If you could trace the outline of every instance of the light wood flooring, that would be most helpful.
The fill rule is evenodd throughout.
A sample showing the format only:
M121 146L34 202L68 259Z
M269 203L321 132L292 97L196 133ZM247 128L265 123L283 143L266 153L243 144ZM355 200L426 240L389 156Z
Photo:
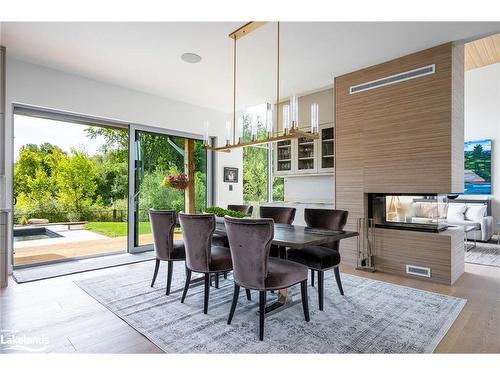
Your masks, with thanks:
M9 287L0 291L0 319L1 329L16 330L34 335L45 335L50 341L47 351L53 352L118 353L156 353L161 352L157 347L75 285L73 280L129 269L138 265L128 265L115 268L95 271L17 285L11 278ZM455 296L468 299L467 305L437 348L436 353L500 353L500 268L466 264L466 273L452 286L441 285L428 282L380 273L367 273L343 266L342 271L364 277ZM326 293L339 293L336 289Z
M85 257L120 252L124 252L127 247L127 236L93 240L78 241L66 243L33 246L21 248L16 248L14 256L14 265L16 266L41 263L78 257ZM152 234L143 234L139 236L139 245L151 244L153 240ZM182 239L182 233L174 233L174 239Z

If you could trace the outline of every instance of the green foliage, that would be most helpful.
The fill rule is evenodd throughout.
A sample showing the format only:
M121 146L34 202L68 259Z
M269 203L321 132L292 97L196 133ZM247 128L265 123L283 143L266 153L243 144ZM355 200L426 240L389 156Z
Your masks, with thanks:
M268 177L268 153L271 150L265 145L246 147L243 150L243 199L245 203L259 203L268 201L268 193L267 189ZM283 201L284 197L284 179L279 177L273 177L272 192L272 197L273 201ZM251 117L248 113L243 116L243 128L244 140L251 140ZM257 139L263 139L266 135L264 120L259 117L258 124Z
M273 177L273 190L272 188L273 200L275 202L279 202L284 200L284 178L282 177Z
M90 222L85 225L85 229L104 235L108 237L121 237L127 235L127 222ZM139 222L139 234L147 234L151 233L151 227L149 222Z
M87 218L92 204L96 198L95 194L97 187L97 169L95 163L84 153L73 150L72 157L62 159L58 167L59 168L56 179L58 187L57 198L66 208L71 219L69 220L81 220Z
M220 207L212 206L214 207L209 207L204 210L207 213L212 213L219 217L229 216L237 218L243 218L251 216L241 212L222 208Z
M96 166L97 180L96 178L97 187L94 195L101 197L104 206L111 206L115 201L126 198L128 194L128 161L117 157L117 154L110 154L98 155L92 158Z
M148 211L150 208L159 209L167 209L181 211L184 209L184 192L170 188L166 188L161 185L163 179L168 172L160 168L147 173L143 177L138 196L139 206L139 221L148 221Z
M14 190L17 200L15 215L18 222L24 218L45 218L52 222L75 220L102 221L127 221L128 195L128 131L124 129L89 127L85 130L89 138L105 137L105 144L100 148L100 153L92 157L74 150L69 155L56 146L49 143L39 145L27 144L21 150L14 166ZM162 187L161 182L168 170L183 174L184 166L184 138L165 136L139 132L137 137L140 141L140 157L137 163L136 176L139 189L139 209L141 221L148 221L148 208L184 210L184 192ZM202 141L195 141L195 207L197 212L202 212L206 205L206 152L202 147Z

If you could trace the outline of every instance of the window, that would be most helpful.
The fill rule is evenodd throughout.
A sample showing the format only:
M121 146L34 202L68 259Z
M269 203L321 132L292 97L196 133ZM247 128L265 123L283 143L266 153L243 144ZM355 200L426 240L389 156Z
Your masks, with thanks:
M272 174L272 152L274 145L269 143L243 148L243 199L246 204L251 204L255 206L263 202L284 201L284 178L280 177L274 177ZM257 139L263 139L267 136L265 124L266 114L266 105L265 104L250 108L242 116L242 139L248 142L251 138L252 121L257 121Z

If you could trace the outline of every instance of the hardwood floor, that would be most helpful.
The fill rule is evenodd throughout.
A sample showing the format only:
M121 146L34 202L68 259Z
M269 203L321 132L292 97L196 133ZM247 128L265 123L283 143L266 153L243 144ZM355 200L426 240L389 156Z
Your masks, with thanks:
M138 265L129 265L34 282L19 285L10 279L8 288L0 290L0 322L2 330L14 330L34 336L45 335L50 341L46 351L53 352L113 353L157 353L161 352L157 347L75 285L74 280L130 269ZM466 298L468 302L462 312L436 350L437 353L500 353L500 268L477 265L466 264L466 271L453 286L449 286L380 273L367 273L346 267L342 267L342 272L425 290Z
M33 246L15 249L14 264L16 266L40 263L58 260L68 259L78 257L83 257L113 253L124 252L127 247L127 236L93 240L85 240L66 243ZM139 236L139 245L149 244L153 243L153 238L152 234L143 234ZM178 240L182 239L182 233L175 232L174 239Z

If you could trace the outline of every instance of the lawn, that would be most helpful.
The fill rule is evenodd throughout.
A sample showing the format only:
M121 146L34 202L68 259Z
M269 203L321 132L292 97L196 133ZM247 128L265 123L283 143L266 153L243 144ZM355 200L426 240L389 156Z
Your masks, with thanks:
M118 237L127 235L127 222L90 222L85 225L85 229L110 237ZM139 222L139 234L147 234L151 233L151 228L149 222Z

